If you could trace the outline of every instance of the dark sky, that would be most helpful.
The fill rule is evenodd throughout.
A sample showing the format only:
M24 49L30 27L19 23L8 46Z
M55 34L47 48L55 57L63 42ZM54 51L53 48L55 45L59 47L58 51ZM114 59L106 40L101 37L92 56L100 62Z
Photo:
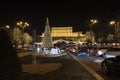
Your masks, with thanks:
M97 24L96 25L96 30L108 30L107 25L108 27L108 22L113 19L118 19L118 18L120 14L120 8L119 3L115 1L113 2L107 1L109 2L101 1L81 1L81 0L78 2L73 1L65 2L65 0L63 1L57 1L59 0L54 1L48 0L50 1L32 1L32 0L28 2L23 1L9 2L5 3L7 2L0 3L0 26L6 25L7 24L13 26L14 26L17 21L24 20L29 22L31 26L31 29L37 29L37 34L41 34L44 30L46 18L47 17L49 18L50 26L73 26L74 31L83 31L87 30L88 25L87 22L88 21L93 18L98 19L99 23Z

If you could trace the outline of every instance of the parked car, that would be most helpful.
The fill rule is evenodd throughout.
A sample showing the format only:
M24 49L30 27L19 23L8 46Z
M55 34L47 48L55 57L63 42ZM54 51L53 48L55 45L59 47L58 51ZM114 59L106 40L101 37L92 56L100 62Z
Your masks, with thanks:
M120 55L113 57L104 59L101 64L101 68L104 74L108 75L115 74L120 75Z

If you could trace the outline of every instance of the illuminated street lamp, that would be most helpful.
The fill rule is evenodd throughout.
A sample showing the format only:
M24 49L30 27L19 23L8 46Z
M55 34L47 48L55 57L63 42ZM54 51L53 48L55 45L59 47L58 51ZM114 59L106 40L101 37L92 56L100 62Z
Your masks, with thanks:
M11 27L8 25L4 26L8 29Z
M110 21L110 23L111 25L115 24L115 21Z
M24 32L24 29L30 26L27 22L24 22L20 21L19 23L18 21L16 25L20 27L22 30L22 35L21 35L23 47L24 49L24 38L23 40L24 34L23 36Z
M9 37L12 43L13 40L12 37L12 32L9 25L5 25L1 27L4 28L8 34Z
M89 23L90 31L90 35L91 43L92 45L94 41L95 42L93 30L92 29L93 25L97 23L98 21L95 19L91 19Z
M20 26L23 30L28 27L31 26L26 22L19 21L21 22L17 22L17 26Z
M114 25L114 35L115 37L114 38L115 42L119 42L119 35L120 27L120 23L115 21L110 21L110 25Z
M92 19L91 22L93 24L97 23L98 21L94 19Z

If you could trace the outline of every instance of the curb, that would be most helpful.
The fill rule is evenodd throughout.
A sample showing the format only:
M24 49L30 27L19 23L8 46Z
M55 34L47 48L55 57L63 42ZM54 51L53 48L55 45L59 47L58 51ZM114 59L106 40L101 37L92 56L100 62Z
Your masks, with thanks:
M102 77L89 67L85 64L72 54L70 53L69 53L72 57L82 65L87 71L91 74L98 80L104 80Z

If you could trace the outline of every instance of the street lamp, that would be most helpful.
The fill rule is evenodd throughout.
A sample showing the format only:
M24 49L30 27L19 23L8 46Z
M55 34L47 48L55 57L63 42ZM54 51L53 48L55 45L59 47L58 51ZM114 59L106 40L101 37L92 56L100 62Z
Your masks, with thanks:
M24 49L24 38L23 40L24 36L24 29L30 26L27 22L25 22L19 21L21 22L17 22L16 25L20 27L22 32L21 37L22 42L23 46Z
M20 26L23 30L28 27L31 26L26 22L19 21L21 22L17 22L17 26Z
M115 43L120 41L118 40L119 38L120 24L120 22L112 21L110 21L110 25L114 25L114 34L115 38L114 36Z
M93 30L92 29L93 25L97 23L98 21L95 19L91 19L89 23L90 30L90 34L91 44L93 44L94 40L95 42Z
M8 25L4 26L8 29L11 27Z
M12 37L12 32L9 25L3 25L0 29L3 28L7 33L12 43L13 40Z

